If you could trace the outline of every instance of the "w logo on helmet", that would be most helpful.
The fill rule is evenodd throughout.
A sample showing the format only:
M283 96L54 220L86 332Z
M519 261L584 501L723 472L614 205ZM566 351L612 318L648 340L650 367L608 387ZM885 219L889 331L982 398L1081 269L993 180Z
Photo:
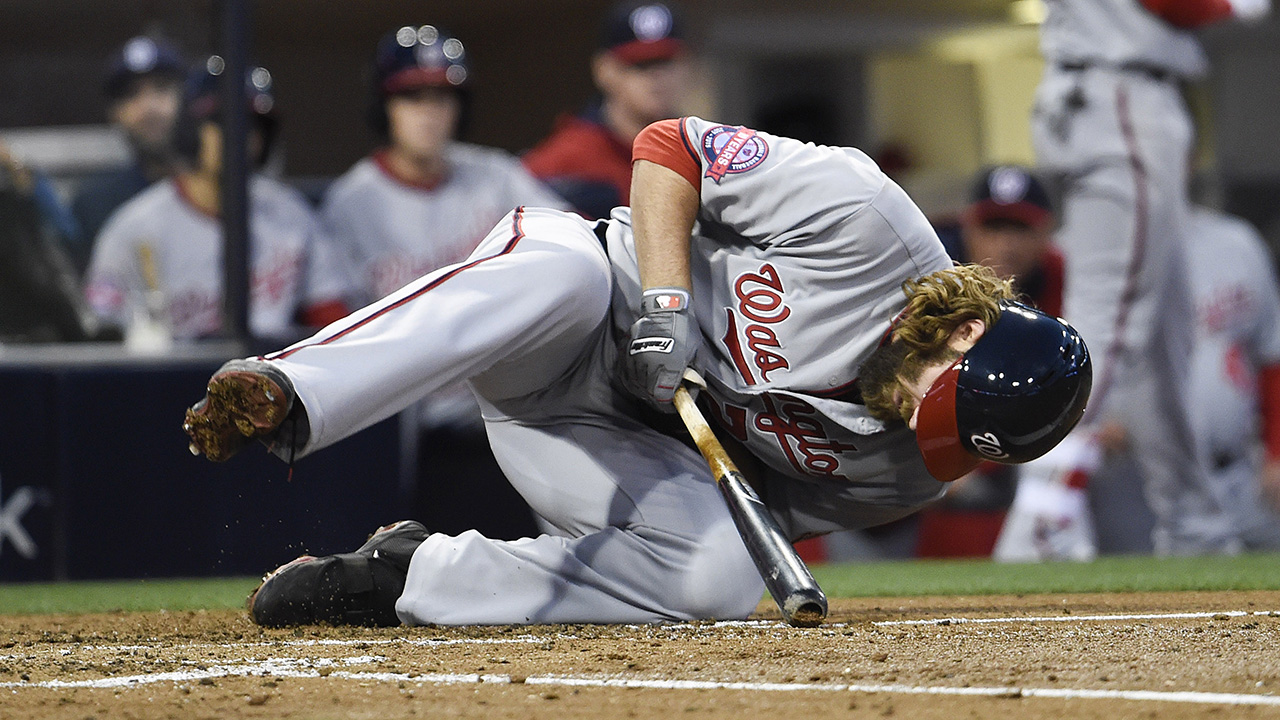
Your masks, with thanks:
M989 458L997 460L1007 458L1008 454L1002 447L999 439L992 432L987 432L980 435L978 434L971 435L970 440L977 452Z

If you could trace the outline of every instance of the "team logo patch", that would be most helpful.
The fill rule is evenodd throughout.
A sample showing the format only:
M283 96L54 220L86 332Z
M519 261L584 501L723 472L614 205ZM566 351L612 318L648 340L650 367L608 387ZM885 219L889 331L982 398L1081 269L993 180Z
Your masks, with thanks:
M734 174L748 171L762 163L768 154L768 145L754 131L744 127L724 126L717 126L708 130L702 135L701 144L704 155L709 163L705 176L718 183L728 174Z
M998 460L1003 459L1008 457L1008 453L1004 451L998 438L992 432L987 432L980 435L976 433L970 437L970 440L976 450L981 454L987 457Z

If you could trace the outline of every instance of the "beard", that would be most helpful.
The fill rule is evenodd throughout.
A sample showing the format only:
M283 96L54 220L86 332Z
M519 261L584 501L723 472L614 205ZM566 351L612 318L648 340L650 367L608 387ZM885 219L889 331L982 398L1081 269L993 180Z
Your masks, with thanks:
M873 417L887 423L900 421L904 424L908 422L915 408L915 402L901 402L908 395L904 387L904 383L915 383L921 376L925 368L940 362L952 362L962 357L961 353L949 347L945 347L927 356L914 352L903 342L893 341L875 349L859 369L858 381L865 406Z
M863 401L869 413L875 418L887 423L891 423L904 420L900 415L897 403L893 399L894 392L901 384L899 376L909 353L908 347L902 342L890 342L877 347L860 366L858 379Z

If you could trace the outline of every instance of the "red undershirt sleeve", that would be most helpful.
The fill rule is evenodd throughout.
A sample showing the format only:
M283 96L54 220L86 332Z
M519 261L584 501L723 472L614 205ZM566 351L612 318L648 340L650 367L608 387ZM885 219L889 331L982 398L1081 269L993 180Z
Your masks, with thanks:
M700 192L701 165L690 147L684 134L682 120L671 119L659 121L649 125L638 134L633 144L632 161L645 160L656 163L676 172Z
M1260 373L1259 381L1262 433L1262 437L1268 459L1280 459L1280 365L1272 365L1263 367Z
M1232 16L1233 12L1228 0L1141 0L1142 4L1152 13L1177 27L1189 29L1199 27Z

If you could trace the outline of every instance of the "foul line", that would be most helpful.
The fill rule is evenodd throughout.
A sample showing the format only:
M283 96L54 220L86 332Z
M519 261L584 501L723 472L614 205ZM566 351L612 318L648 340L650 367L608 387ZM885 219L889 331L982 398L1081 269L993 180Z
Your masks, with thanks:
M1178 691L1112 690L1012 687L964 687L856 684L758 683L681 680L655 680L560 676L533 676L518 680L506 675L474 674L421 674L358 672L327 669L336 664L332 661L312 662L304 659L278 658L248 664L213 666L205 670L170 672L79 681L7 682L0 685L7 688L47 688L52 689L133 687L160 682L187 682L221 677L244 676L263 676L301 678L333 677L360 681L411 682L422 684L521 684L545 686L693 690L732 690L756 692L841 692L1015 698L1097 699L1205 704L1280 706L1280 697L1269 695ZM347 665L379 660L375 657L366 656L340 661Z
M870 624L878 626L940 625L1033 622L1067 622L1165 619L1182 619L1225 618L1255 616L1280 616L1280 612L1270 611L1211 611L1207 612L1132 614L1035 616L984 618L975 618L955 617L931 619L887 621L877 621Z

